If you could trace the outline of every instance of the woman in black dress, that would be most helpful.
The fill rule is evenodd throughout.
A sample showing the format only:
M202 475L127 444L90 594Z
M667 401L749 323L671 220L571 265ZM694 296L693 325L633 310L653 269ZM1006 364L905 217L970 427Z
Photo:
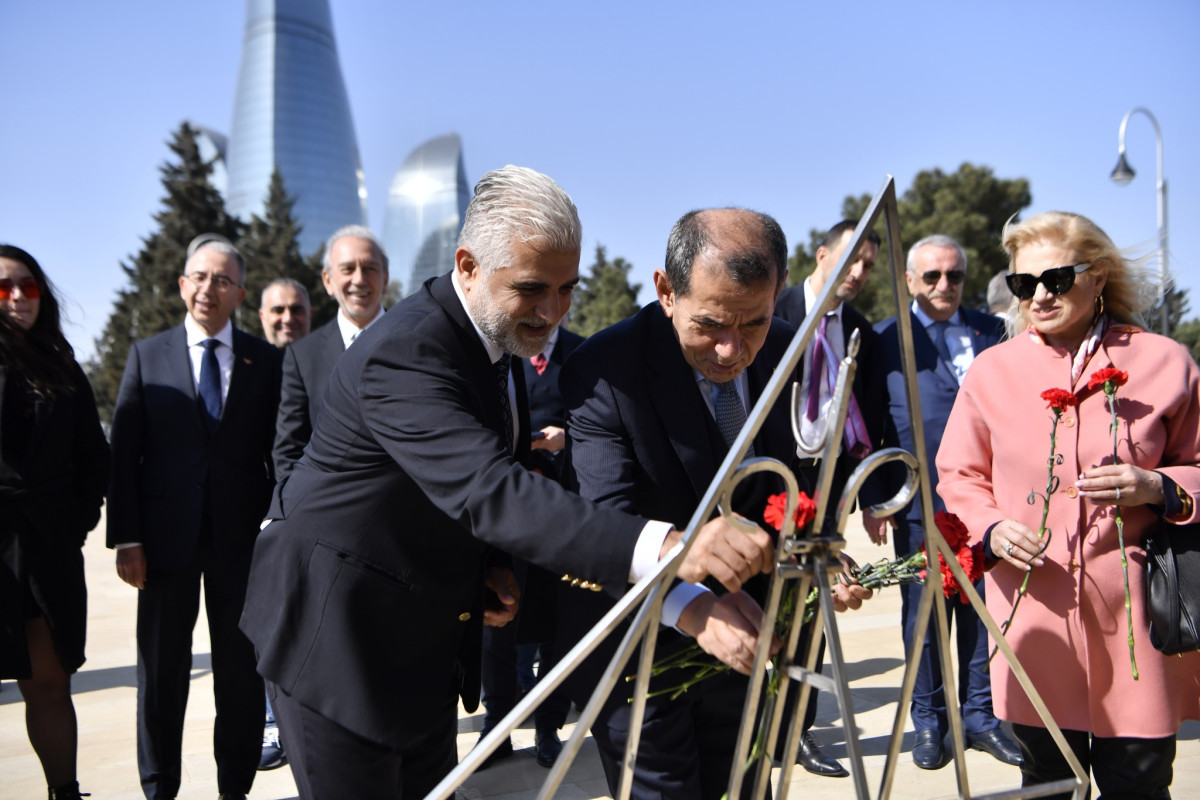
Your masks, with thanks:
M80 797L76 775L77 725L70 693L70 676L83 664L86 627L86 591L81 547L88 531L97 524L109 472L109 450L99 422L93 392L61 330L59 306L51 284L33 257L13 245L0 245L0 678L15 678L26 705L27 733L45 773L51 799Z

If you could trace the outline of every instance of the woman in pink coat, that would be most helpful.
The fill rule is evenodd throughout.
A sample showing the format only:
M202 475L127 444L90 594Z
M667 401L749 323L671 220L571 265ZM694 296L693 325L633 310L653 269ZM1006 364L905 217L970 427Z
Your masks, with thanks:
M1169 798L1176 733L1182 720L1200 718L1200 653L1165 657L1149 643L1141 539L1163 519L1171 523L1196 522L1200 488L1200 371L1183 346L1143 329L1138 316L1151 305L1154 286L1143 269L1126 261L1102 230L1082 216L1051 211L1007 229L1003 243L1010 256L1009 285L1016 297L1010 312L1010 339L978 355L961 388L937 457L940 496L984 545L988 560L986 595L989 612L998 622L1008 619L1026 572L1031 572L1027 592L1005 637L1085 769L1090 767L1103 798ZM992 661L992 685L997 715L1011 722L1024 756L1023 785L1071 777L1071 770L1003 658ZM1058 456L1046 523L1050 543L1039 537L1054 415L1040 395L1047 389L1067 389L1078 402L1062 411L1056 428ZM1111 414L1102 386L1088 387L1091 376L1105 367L1127 372L1129 382L1117 389L1118 457L1114 465ZM1115 507L1123 514L1138 680L1132 674Z

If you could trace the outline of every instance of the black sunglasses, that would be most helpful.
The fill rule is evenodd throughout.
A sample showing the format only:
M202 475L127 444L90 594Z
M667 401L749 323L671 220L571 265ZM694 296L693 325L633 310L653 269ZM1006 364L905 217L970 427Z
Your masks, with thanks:
M1011 292L1020 300L1027 300L1033 298L1038 282L1042 283L1052 295L1062 295L1071 289L1075 282L1075 276L1089 269L1091 265L1087 262L1074 265L1063 266L1047 269L1037 276L1026 273L1011 273L1006 276L1006 282Z
M965 279L965 271L961 270L951 270L944 273L934 270L930 270L921 274L921 278L926 285L931 286L936 286L943 276L952 285L957 285L962 283Z

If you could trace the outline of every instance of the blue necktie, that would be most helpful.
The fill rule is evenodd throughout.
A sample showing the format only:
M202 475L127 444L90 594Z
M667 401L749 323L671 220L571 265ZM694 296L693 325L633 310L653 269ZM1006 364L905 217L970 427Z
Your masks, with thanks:
M199 381L199 393L202 405L203 416L207 431L211 435L217 427L222 411L222 403L220 373L220 368L216 355L216 348L219 344L218 340L210 338L202 342L204 353L202 357Z
M712 382L717 390L714 406L714 415L720 432L727 446L732 446L746 421L746 414L745 409L736 387L736 381L732 380L722 383ZM746 457L753 457L753 445L747 449Z
M948 364L952 364L952 360L946 340L946 333L949 326L949 321L936 321L930 326L929 331L935 347L941 359Z

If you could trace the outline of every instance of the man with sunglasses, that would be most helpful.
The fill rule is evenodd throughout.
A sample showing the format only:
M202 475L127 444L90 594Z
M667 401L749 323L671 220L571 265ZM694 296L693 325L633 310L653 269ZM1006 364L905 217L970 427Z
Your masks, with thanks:
M245 798L260 760L264 713L264 686L256 672L253 647L237 625L246 590L252 549L274 485L270 459L280 381L281 352L267 342L233 327L230 317L245 297L245 260L228 241L211 235L194 247L177 282L187 311L184 323L132 346L117 398L111 433L113 467L107 507L107 544L116 549L117 575L139 590L136 629L138 661L137 726L138 764L146 798L174 798L180 789L182 738L192 658L192 637L203 587L210 634L217 714L213 726L213 745L221 798Z
M1000 342L1004 328L1000 318L960 306L967 265L965 250L951 237L937 234L918 241L908 252L906 282L913 301L910 314L917 376L935 511L945 509L936 492L937 476L934 459L961 381L974 358L984 349ZM1022 756L1016 746L1001 732L994 712L987 666L987 633L974 607L947 600L948 617L954 621L959 671L959 696L968 746L987 752L1006 764L1020 765ZM912 760L921 769L938 769L947 763L943 740L948 729L945 696L932 624L924 642L910 709L916 733ZM893 317L876 325L880 363L885 374L890 413L883 443L915 452L904 380L897 319ZM875 518L864 508L863 521L869 535L877 545L886 545L888 524L892 524L895 552L906 556L922 545L925 525L919 502L913 502L892 518ZM902 597L902 627L906 652L910 652L922 585L900 586ZM864 492L873 499L883 499L898 490L902 474L871 481ZM983 594L982 579L974 587Z

